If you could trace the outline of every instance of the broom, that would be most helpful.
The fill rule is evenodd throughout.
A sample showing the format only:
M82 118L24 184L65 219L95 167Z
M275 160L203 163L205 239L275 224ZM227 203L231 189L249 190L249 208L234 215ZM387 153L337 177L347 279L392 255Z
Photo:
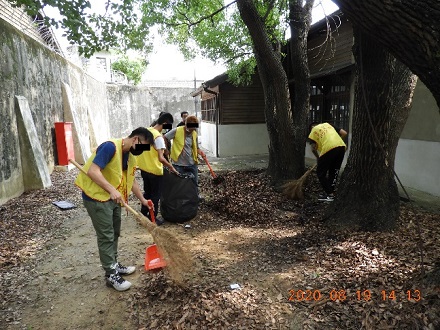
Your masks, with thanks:
M281 186L283 194L286 196L291 199L298 200L303 200L304 198L304 194L303 187L304 183L309 175L314 169L316 167L316 163L313 167L308 170L298 179L290 181Z
M137 222L147 229L152 236L154 241L167 263L167 270L171 278L178 284L183 285L184 283L183 278L183 274L187 273L192 267L193 261L182 247L180 242L176 237L166 230L158 226L140 213L135 210L123 201L123 206L134 215ZM87 173L73 158L68 160L79 169L83 173L87 175Z

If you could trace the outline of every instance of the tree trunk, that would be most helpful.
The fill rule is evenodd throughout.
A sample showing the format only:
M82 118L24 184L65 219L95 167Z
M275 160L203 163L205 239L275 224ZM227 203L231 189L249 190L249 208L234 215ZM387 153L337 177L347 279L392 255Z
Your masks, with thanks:
M327 210L326 216L331 226L339 226L372 231L384 231L394 228L399 214L399 196L397 187L394 177L394 168L395 154L399 138L408 116L413 94L417 79L408 68L398 61L391 55L372 38L360 32L358 28L354 27L355 42L353 49L356 61L356 76L355 101L353 113L352 136L352 143L348 160L338 188L336 199Z
M440 108L440 2L436 0L415 1L411 0L332 0L350 19L356 25L365 33L376 40L420 78L432 93Z
M267 32L263 21L256 8L253 0L237 0L237 5L242 19L248 29L253 42L254 52L263 89L265 101L265 117L269 138L269 156L268 173L275 182L281 180L299 177L303 173L295 173L295 169L298 169L294 162L304 162L304 154L300 155L296 155L294 146L296 143L294 139L291 110L287 76L283 68L279 54L274 48Z
M291 36L290 42L291 62L294 80L294 86L292 108L293 123L294 149L295 157L299 157L302 161L293 163L299 167L295 168L296 178L300 177L304 172L305 147L307 136L307 120L309 111L310 99L310 72L308 62L308 53L307 40L312 18L311 14L314 2L314 0L307 0L303 7L303 0L289 0L289 20Z

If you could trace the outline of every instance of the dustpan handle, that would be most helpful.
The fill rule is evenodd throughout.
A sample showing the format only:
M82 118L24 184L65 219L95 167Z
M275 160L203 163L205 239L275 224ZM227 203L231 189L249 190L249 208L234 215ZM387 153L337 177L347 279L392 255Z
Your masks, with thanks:
M151 221L152 223L156 223L155 219L154 210L154 206L152 201L150 200L147 201L150 215Z
M213 178L216 178L216 175L213 170L210 164L207 159L206 155L202 155L202 157L208 167Z

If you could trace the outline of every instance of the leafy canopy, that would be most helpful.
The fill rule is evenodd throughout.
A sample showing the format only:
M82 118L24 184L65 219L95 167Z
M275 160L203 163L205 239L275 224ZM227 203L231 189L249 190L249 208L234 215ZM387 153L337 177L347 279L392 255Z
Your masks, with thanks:
M217 63L224 62L228 68L229 77L237 83L246 82L255 68L255 61L252 42L247 29L240 17L235 1L225 3L221 0L105 0L103 13L94 12L99 0L91 1L83 0L7 0L14 5L25 5L29 14L34 15L39 10L49 6L58 8L62 19L46 18L46 24L65 29L67 39L73 44L77 44L80 53L87 57L100 50L118 49L124 52L130 49L139 51L146 56L152 49L152 37L150 32L153 26L163 35L168 43L177 45L187 60L199 55ZM286 29L286 2L279 0L254 0L264 22L272 42L275 46L284 42L284 33Z
M127 76L128 80L133 82L134 85L140 84L142 76L146 69L148 64L146 60L142 59L131 59L126 55L124 55L115 61L111 65L113 70L122 72Z
M141 8L144 16L149 15L153 22L160 27L160 33L166 37L168 42L177 45L187 59L200 55L217 63L224 61L228 69L228 74L231 80L238 84L249 82L250 74L254 72L256 65L253 46L249 33L241 18L236 5L236 1L212 0L214 1L198 0L185 1L179 0L157 0L155 1L146 1ZM274 44L284 43L284 33L286 26L284 18L286 2L274 0L259 0L255 3L266 25L269 36Z
M87 0L7 0L14 6L24 6L29 15L34 16L41 10L44 10L48 6L58 8L61 18L53 18L45 17L45 21L46 25L64 29L66 31L65 35L71 44L77 44L80 54L88 57L102 50L119 49L125 51L129 49L137 50L144 54L150 53L152 46L148 39L150 26L142 23L139 10L139 0L108 0L106 1L94 0L93 5ZM102 14L94 11L103 3L105 3Z

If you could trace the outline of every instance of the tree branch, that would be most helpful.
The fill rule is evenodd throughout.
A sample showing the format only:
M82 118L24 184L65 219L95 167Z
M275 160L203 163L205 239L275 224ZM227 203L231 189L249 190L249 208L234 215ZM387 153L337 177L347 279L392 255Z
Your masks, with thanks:
M167 26L178 26L185 25L189 28L200 23L205 20L210 19L211 19L220 12L226 9L233 4L236 3L236 0L235 0L230 3L220 8L214 12L208 15L201 18L197 21L193 22L183 13L178 12L180 13L179 14L183 16L187 22L185 23L167 24Z
M242 52L244 53L241 53L233 57L232 57L225 61L226 65L227 64L234 61L235 59L246 56L247 55L253 55L253 53L246 52Z

